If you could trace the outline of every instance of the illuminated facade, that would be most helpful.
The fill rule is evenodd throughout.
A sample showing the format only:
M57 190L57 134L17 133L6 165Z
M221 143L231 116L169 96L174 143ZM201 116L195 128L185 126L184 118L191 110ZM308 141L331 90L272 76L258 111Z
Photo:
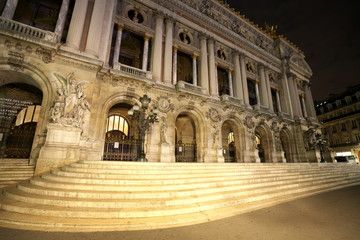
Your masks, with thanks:
M347 90L340 94L332 96L321 102L316 103L316 110L319 120L322 124L322 132L329 142L330 147L334 152L333 160L335 157L348 156L355 156L357 162L359 161L360 153L360 85L356 85L348 88Z
M138 134L135 122L127 114L134 104L140 104L139 98L146 94L151 98L150 108L158 108L158 121L152 125L146 135L145 146L148 160L155 162L320 162L320 154L315 142L315 135L319 128L311 94L309 79L313 73L305 61L303 53L281 36L277 36L270 30L261 30L225 5L217 1L185 0L106 0L73 0L13 1L9 0L0 7L2 14L0 20L0 95L3 106L1 114L1 158L29 158L37 173L78 160L133 160L138 150ZM16 133L27 133L30 137L22 144Z

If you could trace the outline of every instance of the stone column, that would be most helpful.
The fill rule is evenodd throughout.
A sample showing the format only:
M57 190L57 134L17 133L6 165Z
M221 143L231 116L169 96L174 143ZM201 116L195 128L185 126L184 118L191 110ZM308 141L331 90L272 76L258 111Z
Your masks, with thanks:
M177 81L177 50L178 50L177 46L174 46L173 53L173 64L172 68L173 72L172 72L173 74L172 79L173 85L176 85Z
M272 96L271 91L271 86L269 76L267 71L265 71L265 78L267 93L268 99L268 103L270 110L274 111L273 104Z
M123 25L117 24L117 32L115 46L113 57L113 63L118 62L119 60L120 50L122 37Z
M152 59L152 63L153 79L156 81L161 81L162 61L162 55L163 47L162 49L163 35L163 23L164 19L162 15L158 13L158 14L155 15L155 34L154 39Z
M292 107L294 116L302 117L301 110L299 96L297 88L294 74L288 74L287 78L288 78L289 87L291 99Z
M307 116L307 111L304 99L304 96L302 95L300 96L302 108L303 111L302 112L304 118L307 118L308 114Z
M197 86L197 55L195 54L192 55L192 59L193 75L193 85Z
M66 18L68 11L70 0L63 0L62 3L60 11L58 17L57 23L54 31L56 35L57 41L58 43L59 41L60 43L63 32L66 19Z
M280 91L276 90L276 102L278 110L278 112L282 112L280 101L279 92Z
M1 16L5 18L12 19L14 15L18 2L18 0L7 0L3 11Z
M306 107L308 115L313 118L316 118L316 114L314 104L310 87L310 83L308 83L305 87L305 95Z
M239 58L239 54L238 53L234 53L233 56L234 68L235 66L234 73L234 97L235 97L243 101L244 101L243 85L242 84L241 71Z
M148 59L149 43L150 36L146 34L145 33L144 40L144 44L142 64L142 69L143 71L147 71Z
M255 88L256 96L257 104L255 105L261 105L260 101L259 86L259 82L257 81L255 81Z
M66 46L72 48L76 50L79 50L85 19L88 5L88 0L76 0L71 20L69 28L66 42Z
M233 86L232 71L231 69L228 69L228 78L229 82L228 80L229 88L229 92L230 96L234 97L232 96L234 96Z
M288 81L286 73L287 73L287 69L286 65L287 65L286 61L288 60L284 59L282 61L282 77L280 85L281 87L281 93L280 98L281 96L281 102L284 109L282 110L284 111L292 116L294 115L292 105L291 93L290 93Z
M164 83L169 84L171 84L172 72L172 68L173 64L172 62L173 58L172 54L173 46L173 27L174 23L172 19L167 18L165 21L166 25L165 24L166 33L165 40L164 59L163 75L163 79Z
M90 54L96 57L98 57L99 53L99 49L101 40L101 32L103 25L106 7L106 5L103 1L99 0L95 0L95 1L90 23L88 36L86 44L85 52Z
M200 37L200 71L201 75L200 76L200 86L207 92L205 93L209 93L209 86L208 65L207 41L206 37L203 35L201 36Z
M215 64L214 45L214 41L213 39L209 39L208 41L208 45L209 71L209 79L210 95L214 96L218 96L218 86L216 76L216 68Z
M247 106L249 106L249 97L248 90L247 79L246 68L245 59L245 55L241 54L240 57L241 76L241 77L243 89L244 104Z
M263 65L261 65L259 66L260 84L260 105L264 107L269 108L268 94L266 81L265 76L265 70Z

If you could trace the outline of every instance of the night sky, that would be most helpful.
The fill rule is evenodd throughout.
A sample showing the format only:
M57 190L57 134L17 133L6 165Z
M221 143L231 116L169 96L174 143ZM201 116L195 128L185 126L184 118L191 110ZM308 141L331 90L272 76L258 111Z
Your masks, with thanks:
M259 26L264 27L265 22L271 25L277 25L277 34L283 35L302 50L305 55L305 59L313 71L313 76L309 79L312 83L312 91L314 100L323 100L331 93L340 93L350 86L360 83L360 16L359 9L353 5L353 2L346 0L342 1L326 0L249 0L245 1L239 0L227 0L227 3Z

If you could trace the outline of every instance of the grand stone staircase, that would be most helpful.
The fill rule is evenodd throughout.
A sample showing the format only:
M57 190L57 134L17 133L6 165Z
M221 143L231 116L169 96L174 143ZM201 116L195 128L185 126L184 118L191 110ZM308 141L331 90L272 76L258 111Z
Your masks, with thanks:
M309 164L245 163L162 163L81 161L20 183L15 187L4 188L0 200L0 227L53 231L103 231L148 229L181 226L209 221L231 216L318 193L354 185L360 184L360 164Z
M27 159L0 159L0 188L6 187L12 185L13 185L21 181L29 179L34 176L34 166L31 166L28 164L29 160Z

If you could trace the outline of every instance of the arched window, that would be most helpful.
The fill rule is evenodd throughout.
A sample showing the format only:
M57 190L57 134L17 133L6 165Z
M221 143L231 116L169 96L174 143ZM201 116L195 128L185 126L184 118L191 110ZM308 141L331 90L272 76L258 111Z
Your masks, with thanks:
M108 117L107 122L106 132L116 130L120 131L127 137L129 133L129 125L126 119L123 117L119 115L112 115Z
M229 132L228 137L228 144L232 143L233 141L234 143L234 133L233 132Z

